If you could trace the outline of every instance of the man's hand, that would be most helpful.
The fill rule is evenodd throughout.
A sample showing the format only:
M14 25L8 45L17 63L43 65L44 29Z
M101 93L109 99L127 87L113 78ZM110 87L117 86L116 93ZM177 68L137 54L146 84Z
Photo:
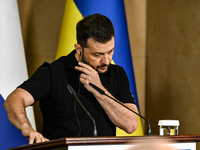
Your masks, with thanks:
M80 76L80 82L84 85L87 90L93 93L96 92L93 88L90 87L89 83L92 83L96 85L101 88L103 88L103 86L100 80L98 73L95 69L88 65L84 63L80 62L79 63L80 66L76 66L75 69L81 72L82 72Z
M23 136L24 136L29 140L29 144L44 142L49 141L47 138L43 137L44 136L40 133L34 130L30 125L26 124L24 124L21 129Z

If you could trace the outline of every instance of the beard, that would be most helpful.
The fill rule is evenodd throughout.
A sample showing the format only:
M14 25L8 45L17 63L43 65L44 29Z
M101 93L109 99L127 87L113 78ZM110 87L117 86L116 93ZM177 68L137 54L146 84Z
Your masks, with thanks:
M102 74L107 72L110 65L109 63L109 65L103 64L100 65L95 68L88 62L90 61L87 61L84 55L84 51L82 54L81 61L82 62L90 66L98 72L98 74ZM102 68L100 67L107 67L106 71L104 72L103 73L98 70L98 68Z

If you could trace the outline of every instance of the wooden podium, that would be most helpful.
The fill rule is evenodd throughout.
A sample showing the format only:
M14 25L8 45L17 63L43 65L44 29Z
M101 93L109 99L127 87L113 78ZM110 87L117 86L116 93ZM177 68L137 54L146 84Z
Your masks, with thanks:
M176 136L141 136L121 137L89 137L69 138L63 138L40 143L33 144L20 146L18 147L10 148L7 150L36 150L40 149L49 150L101 150L99 149L108 150L123 150L129 147L130 146L134 145L134 141L151 139L159 139L163 138L165 139L167 138L172 140L175 141L175 145L179 147L176 149L185 149L196 150L196 142L200 142L200 135L178 135Z

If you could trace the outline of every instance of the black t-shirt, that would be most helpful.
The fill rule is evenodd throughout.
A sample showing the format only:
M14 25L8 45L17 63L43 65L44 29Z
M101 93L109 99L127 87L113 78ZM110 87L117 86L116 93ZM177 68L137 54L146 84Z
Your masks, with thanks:
M75 50L67 56L62 57L50 64L46 63L39 67L32 77L19 86L29 92L33 97L35 101L40 101L40 106L43 118L43 135L47 138L51 139L55 139L65 137L78 137L76 136L84 137L93 136L93 129L94 129L92 121L80 105L70 93L67 88L67 84L70 84L77 94L79 99L95 120L98 134L98 136L115 136L116 128L114 124L110 120L98 102L93 95L88 91L84 87L79 81L79 77L80 73L74 67L78 65L78 63L75 57ZM119 66L115 65L110 65L107 72L99 75L102 83L107 90L117 99L124 103L135 103L134 99L130 91L128 78L123 68Z

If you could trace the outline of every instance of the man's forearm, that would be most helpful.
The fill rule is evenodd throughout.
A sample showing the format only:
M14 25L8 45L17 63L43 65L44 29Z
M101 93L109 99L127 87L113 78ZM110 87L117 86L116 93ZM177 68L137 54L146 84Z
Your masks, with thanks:
M26 111L25 108L30 105L34 102L33 97L27 92L22 89L17 89L9 96L8 97L4 104L4 106L7 112L8 117L11 123L17 127L19 129L20 129L23 135L24 136L29 140L29 144L31 144L41 142L50 141L44 137L43 136L43 135L36 131L32 128L30 123L26 115ZM25 100L26 98L26 104L25 102L24 98Z
M24 124L31 126L27 117L26 118L26 114L25 105L23 99L19 98L18 98L14 95L11 94L6 100L4 104L4 106L7 112L8 118L12 124L16 126L17 128L21 130Z
M113 123L114 124L118 127L124 130L128 133L132 133L137 127L137 119L138 119L137 115L132 112L120 104L116 102L110 98L104 95L96 94L95 96L102 107L105 111L108 116ZM129 103L131 104L123 104L125 105L134 111L137 112L137 107L133 104ZM115 98L105 89L104 89L106 93L107 94L112 97Z

